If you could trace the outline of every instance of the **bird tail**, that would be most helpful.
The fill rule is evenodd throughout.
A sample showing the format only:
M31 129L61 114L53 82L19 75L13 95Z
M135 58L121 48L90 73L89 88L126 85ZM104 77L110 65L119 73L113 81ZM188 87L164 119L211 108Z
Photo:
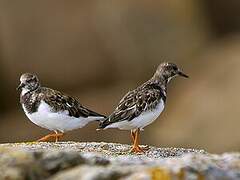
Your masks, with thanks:
M100 122L104 120L106 117L102 115L100 116L89 116L87 120L90 122L97 121L95 122Z
M100 117L94 120L100 123L106 119L106 116L101 116L103 117Z
M104 129L108 124L109 126L109 118L108 117L101 120L99 120L99 125L97 129L97 130L101 130Z

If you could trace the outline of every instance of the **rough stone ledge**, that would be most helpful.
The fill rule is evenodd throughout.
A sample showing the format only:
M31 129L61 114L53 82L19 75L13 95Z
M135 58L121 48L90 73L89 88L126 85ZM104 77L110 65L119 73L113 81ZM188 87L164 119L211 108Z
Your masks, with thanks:
M149 147L145 154L135 154L129 153L130 146L125 144L86 142L87 143L67 142L61 142L59 143L12 143L0 145L0 179L43 179L56 180L67 179L71 180L80 179L88 179L86 180L98 179L172 179L240 179L240 153L225 153L221 155L209 154L203 150L199 150L179 148L163 148Z

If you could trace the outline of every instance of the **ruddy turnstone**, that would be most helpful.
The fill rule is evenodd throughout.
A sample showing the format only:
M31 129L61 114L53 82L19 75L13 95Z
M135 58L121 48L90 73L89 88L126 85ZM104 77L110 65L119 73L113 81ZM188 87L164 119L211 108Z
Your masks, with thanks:
M43 128L45 128L51 131L55 132L47 135L36 141L47 141L49 138L54 137L56 142L62 137L64 132L80 128L81 128L89 123L89 122L103 119L105 116L99 114L84 107L75 99L58 91L48 88L41 86L39 81L36 75L27 73L21 75L20 80L20 84L17 89L21 91L20 98L20 102L27 117L35 124Z
M164 108L166 100L167 89L167 85L171 79L179 75L187 78L189 77L181 71L175 64L167 62L160 64L152 78L140 86L133 90L127 93L120 101L117 107L109 117L100 122L99 129L117 128L123 130L131 130L131 136L133 140L133 146L130 152L143 152L143 149L139 145L139 136L140 130L143 130L143 128L155 121L159 115L160 115Z

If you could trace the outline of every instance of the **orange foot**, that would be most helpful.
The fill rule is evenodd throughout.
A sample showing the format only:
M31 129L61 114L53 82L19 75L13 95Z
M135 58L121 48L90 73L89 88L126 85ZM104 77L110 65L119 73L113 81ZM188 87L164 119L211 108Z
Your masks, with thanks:
M130 151L130 152L137 153L144 153L144 150L139 146L133 146Z
M37 140L37 142L45 142L49 140L51 138L55 138L55 142L58 142L59 138L63 136L63 133L57 133L59 134L53 133L55 134L49 134Z

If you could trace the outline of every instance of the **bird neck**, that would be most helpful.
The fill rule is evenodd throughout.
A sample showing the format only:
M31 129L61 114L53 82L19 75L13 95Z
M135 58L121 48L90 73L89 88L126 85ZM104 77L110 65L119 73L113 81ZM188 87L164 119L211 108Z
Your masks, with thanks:
M156 84L162 88L166 93L167 90L168 78L167 78L162 74L154 74L154 76L149 80L152 82L155 84Z
M21 96L25 96L23 95L36 91L40 88L40 85L37 85L39 86L35 86L37 87L32 89L24 88L22 89Z

